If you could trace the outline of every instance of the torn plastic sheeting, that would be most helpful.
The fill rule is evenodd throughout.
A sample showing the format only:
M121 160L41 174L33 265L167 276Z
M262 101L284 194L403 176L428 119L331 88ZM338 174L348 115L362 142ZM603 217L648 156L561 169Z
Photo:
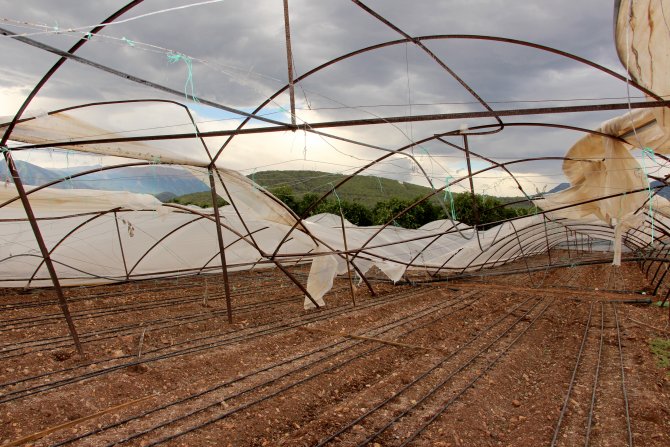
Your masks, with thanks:
M133 193L125 191L117 191L82 189L67 189L45 188L28 195L28 199L34 211L43 217L53 213L61 214L67 212L77 213L82 212L96 212L110 210L116 208L122 208L136 210L152 210L164 212L169 212L168 208L162 207L162 203L152 195L148 194ZM0 189L0 203L19 197L18 191L13 183L5 183ZM15 200L6 206L23 209L22 201ZM28 185L23 185L27 192L36 187Z
M200 166L207 165L208 161L204 149L200 149L196 155L193 151L165 151L165 144L153 146L149 143L141 142L133 142L111 143L102 142L93 144L76 144L76 140L113 138L120 135L111 130L98 127L71 115L66 112L48 115L18 123L12 132L10 140L30 144L43 144L60 141L71 141L75 140L75 144L69 144L65 149L104 156L110 156L154 162L158 160L162 163L196 165ZM8 126L6 120L0 127L1 129Z
M259 186L246 177L235 171L223 168L216 167L218 173L213 173L217 194L230 203L234 203L242 214L254 216L258 218L290 227L294 225L297 220L289 210L280 203L274 200L262 191ZM209 185L209 172L207 168L185 166L185 168L206 184ZM306 231L304 226L299 225L298 230ZM225 183L225 189L223 184L222 179Z
M308 278L307 289L310 295L319 306L326 306L323 296L332 288L334 279L336 275L346 273L346 264L338 262L337 256L332 255L316 256L312 261ZM304 309L311 309L316 307L312 301L305 295L304 305ZM322 248L318 248L317 253L323 253Z

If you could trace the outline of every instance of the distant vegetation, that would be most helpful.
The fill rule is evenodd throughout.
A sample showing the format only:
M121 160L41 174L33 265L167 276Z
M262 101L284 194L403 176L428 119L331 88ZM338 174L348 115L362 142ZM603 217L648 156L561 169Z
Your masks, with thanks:
M393 197L378 201L372 206L367 206L359 202L344 199L340 193L336 197L332 195L311 209L312 205L322 196L312 192L297 196L290 186L279 186L268 190L298 215L308 217L319 213L343 214L344 218L356 225L361 226L379 225L384 224L419 200L420 196L409 198ZM473 205L473 197L468 193L453 194L453 207L454 219L473 226L477 221L484 230L489 223L525 215L533 212L533 208L517 208L506 206L503 201L494 197L475 195L476 211ZM452 204L448 199L444 207L427 199L393 221L395 225L405 228L417 228L435 220L449 218L452 212ZM203 207L211 207L211 194L207 192L190 194L174 198L172 202L186 205L191 204ZM223 206L227 203L219 196L219 206Z
M211 191L204 192L199 192L187 194L178 197L174 197L167 202L174 203L185 205L194 205L198 206L202 208L207 208L212 207ZM228 204L224 199L219 196L217 201L219 208Z
M304 194L300 199L296 197L290 187L283 186L269 190L299 216L310 216L321 213L341 214L352 223L360 226L379 225L384 224L416 202L421 197L415 197L411 199L404 199L396 197L376 202L374 206L368 207L360 203L342 199L338 191L339 199L331 197L321 202L312 209L308 210L321 196L313 193ZM477 222L485 228L485 224L529 214L534 209L505 207L502 201L494 197L477 195L474 202L471 194L467 193L453 194L453 207L454 219L473 226ZM449 199L445 203L446 213L443 207L429 200L425 200L393 221L396 225L405 228L417 228L435 220L449 218L452 212L452 205Z
M425 195L431 192L430 188L409 183L405 183L394 180L372 176L360 175L353 178L337 189L340 199L360 204L370 208L374 207L377 202L387 200L391 198L408 199ZM306 194L312 193L322 195L331 189L347 176L317 171L263 171L248 176L253 181L271 191L284 186L289 188L294 196L299 199Z

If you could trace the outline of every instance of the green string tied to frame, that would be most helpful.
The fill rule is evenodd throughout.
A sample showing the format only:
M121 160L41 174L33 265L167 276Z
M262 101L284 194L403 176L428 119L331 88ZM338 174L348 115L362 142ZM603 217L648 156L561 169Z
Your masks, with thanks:
M331 182L328 183L331 185L331 189L333 192L336 199L341 213L343 213L342 210L341 201L336 189L333 183Z
M449 175L445 177L445 191L444 195L443 200L449 200L451 213L451 219L458 220L456 215L453 195L449 184L453 177Z
M3 145L0 145L0 153L4 155L6 153L10 152L10 150L7 146ZM7 187L7 186L10 181L11 175L10 177L9 172L8 170L8 175L6 178L5 183L5 187Z
M185 82L184 89L185 98L189 101L189 96L188 92L190 88L190 93L191 100L195 102L199 102L194 92L194 90L192 60L190 57L180 53L173 52L169 52L167 55L168 62L172 64L177 63L180 61L183 61L187 69L187 77Z
M127 37L122 37L122 39L121 40L127 44L127 45L131 47L135 47L135 42L132 40L125 38Z
M382 185L381 180L379 177L376 177L380 190L381 193L384 194L384 190Z
M654 239L654 231L655 227L654 222L654 215L652 203L653 195L652 197L651 185L644 160L645 155L648 155L651 160L655 163L655 154L654 150L648 147L644 147L646 148L642 148L642 152L643 164L642 162L643 171L647 179L648 189L648 202L649 214L651 221L651 242L653 245Z

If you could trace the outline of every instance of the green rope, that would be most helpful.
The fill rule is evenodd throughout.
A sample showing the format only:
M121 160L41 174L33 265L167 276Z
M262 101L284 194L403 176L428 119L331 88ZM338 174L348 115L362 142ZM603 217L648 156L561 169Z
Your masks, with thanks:
M340 212L343 216L343 209L342 211L341 201L336 189L333 183L331 182L328 183L331 185L331 190L332 190L337 201Z
M338 207L340 208L340 211L342 211L340 198L335 188L333 186L333 192L335 196L338 203ZM331 184L332 186L332 183Z
M451 193L449 182L454 178L451 176L446 176L445 179L445 183L446 187L444 196L443 200L447 200L448 197L450 205L451 213L451 219L456 220L457 220L455 209L454 201L452 191Z
M135 46L135 42L132 40L125 38L127 37L122 37L122 39L120 39L128 45L128 46L133 47Z
M10 151L8 147L3 145L1 145L0 148L0 153L4 155L6 153ZM9 184L10 178L12 176L7 176L7 178L5 180L5 188ZM8 172L9 174L9 171Z
M199 102L197 98L194 93L192 59L188 56L181 53L170 52L167 55L168 62L172 64L179 62L180 60L183 61L186 66L187 70L187 76L184 87L185 98L189 101L189 96L188 91L190 87L191 99L195 102Z
M383 185L382 187L381 179L378 177L376 177L377 181L379 185L380 191L383 195L384 194Z

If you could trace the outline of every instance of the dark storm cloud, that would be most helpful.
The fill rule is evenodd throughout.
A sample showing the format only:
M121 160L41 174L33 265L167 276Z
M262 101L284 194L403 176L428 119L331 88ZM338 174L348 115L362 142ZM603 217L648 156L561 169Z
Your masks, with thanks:
M282 4L280 0L230 1L173 11L106 28L103 35L83 47L79 54L95 61L183 92L189 71L184 60L169 64L166 52L143 44L159 46L193 57L192 81L196 95L236 108L252 109L287 81ZM614 47L612 28L612 4L610 0L513 2L500 0L444 1L373 0L365 3L403 30L414 36L448 34L482 34L526 40L568 51L622 72ZM333 66L305 80L296 91L300 107L325 108L385 104L406 105L392 108L369 107L368 112L384 116L483 109L457 82L416 46L402 44L358 56ZM506 44L460 40L427 40L426 45L487 101L507 101L615 97L625 96L625 85L578 63L550 54ZM290 0L294 61L298 75L340 55L370 45L402 38L397 34L348 0ZM169 96L78 64L70 62L44 90L44 96L63 105L105 99ZM30 0L20 2L0 0L1 16L62 29L97 23L124 3L109 0L97 2ZM491 156L514 157L533 151L560 156L580 136L569 132L526 130L506 131L477 143ZM35 82L56 58L44 52L2 37L0 46L7 68L3 69L0 87L26 87ZM593 127L616 113L558 115L524 118ZM445 122L428 125L400 126L416 139L459 127L460 122ZM384 145L405 144L404 137L398 131L361 130L361 138L373 144L378 136ZM146 1L122 17L127 18L188 3L184 1ZM34 38L65 50L75 41L71 35L47 35ZM544 103L492 103L493 108L539 107ZM346 117L345 111L320 110L320 119ZM17 33L32 31L3 24ZM493 121L489 119L468 122L470 126ZM408 107L407 102L433 104ZM366 111L356 111L355 117L368 116ZM384 133L397 137L384 141ZM286 96L277 101L286 107Z
M226 99L232 105L252 105L259 95L253 88L240 88L239 83L263 82L269 91L282 84L267 79L286 80L281 1L246 1L232 0L226 2L167 13L108 28L106 34L163 46L212 63L209 67L194 64L196 85L202 96ZM480 33L525 39L553 46L616 65L611 32L611 6L608 1L574 2L480 2L449 2L441 1L397 2L382 1L369 4L399 27L415 35L437 34ZM369 45L401 37L349 1L291 1L291 12L294 59L300 73L344 53ZM379 93L405 73L404 48L397 47L360 57L330 69L321 76L327 87L340 89L337 99L346 103L354 100L379 103ZM503 59L500 45L456 45L451 54L445 54L445 62L459 67L472 63L479 74L464 73L464 77L480 88L499 91L501 82L524 86L524 80L538 74L523 64ZM58 9L50 1L5 2L2 9L8 17L58 26L62 29L96 22L118 6L119 2L58 2ZM166 64L165 56L123 47L123 43L103 41L97 45L89 44L81 54L148 78L178 86L184 71L183 66ZM430 71L432 76L422 76L415 85L417 95L439 93L443 84L452 82L435 64L412 48L410 66L412 78ZM185 3L173 2L144 2L123 17L128 17ZM47 38L65 49L72 40L62 37ZM232 67L233 79L210 67ZM502 79L496 79L497 68L507 63L509 69ZM437 53L441 53L439 43L430 43ZM499 54L500 58L492 59L486 53ZM554 63L559 70L564 60ZM490 63L481 67L481 59Z

